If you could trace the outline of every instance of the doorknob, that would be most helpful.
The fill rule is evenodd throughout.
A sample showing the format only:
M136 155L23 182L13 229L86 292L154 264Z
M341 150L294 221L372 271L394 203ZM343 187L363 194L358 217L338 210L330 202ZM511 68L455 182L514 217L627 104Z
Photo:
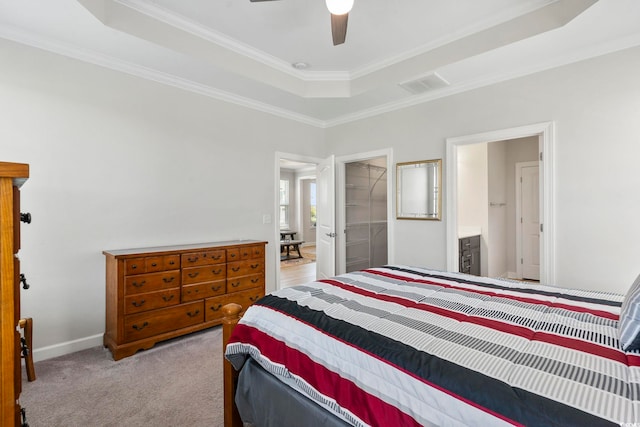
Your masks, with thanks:
M326 236L333 238L337 237L336 236L336 233L334 232L330 232L332 233L326 233L325 232Z

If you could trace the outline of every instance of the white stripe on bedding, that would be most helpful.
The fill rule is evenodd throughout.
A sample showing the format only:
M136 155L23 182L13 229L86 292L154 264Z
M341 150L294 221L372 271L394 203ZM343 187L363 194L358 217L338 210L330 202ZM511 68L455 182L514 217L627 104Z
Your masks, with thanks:
M437 425L469 425L457 420L477 420L477 426L494 426L511 425L472 405L459 405L457 399L446 393L437 390L373 357L361 352L306 325L270 309L255 306L243 316L243 323L256 328L280 340L284 340L293 348L302 351L314 360L331 370L355 382L364 390L400 408L413 416L419 423L433 423ZM342 358L337 360L334 354L340 354ZM379 394L378 390L385 390L384 395Z

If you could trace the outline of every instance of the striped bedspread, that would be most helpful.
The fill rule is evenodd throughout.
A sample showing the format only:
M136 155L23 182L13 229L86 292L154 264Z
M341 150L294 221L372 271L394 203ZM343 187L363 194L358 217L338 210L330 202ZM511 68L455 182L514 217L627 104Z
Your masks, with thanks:
M392 426L436 425L441 426L500 426L504 425L557 426L640 425L640 352L622 352L617 336L617 325L623 295L575 290L477 277L404 266L385 266L342 275L300 286L280 290L265 297L248 309L233 334L225 356L237 367L250 355L267 370L353 425Z

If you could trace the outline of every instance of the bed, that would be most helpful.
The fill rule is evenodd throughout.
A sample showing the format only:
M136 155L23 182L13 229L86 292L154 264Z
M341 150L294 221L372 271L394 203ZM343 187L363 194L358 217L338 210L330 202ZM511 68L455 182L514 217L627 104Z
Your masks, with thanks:
M640 300L640 279L636 281L627 295L560 288L403 266L383 266L337 276L332 278L273 292L250 307L238 322L239 307L226 307L225 332L225 425L242 425L241 419L255 426L315 425L398 426L520 426L631 426L640 423L640 344L636 298ZM624 316L625 340L621 340L621 312Z

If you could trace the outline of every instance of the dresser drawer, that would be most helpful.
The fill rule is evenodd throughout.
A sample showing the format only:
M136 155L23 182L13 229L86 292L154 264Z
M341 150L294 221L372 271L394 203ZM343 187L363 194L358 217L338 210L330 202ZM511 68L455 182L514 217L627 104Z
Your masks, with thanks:
M125 341L129 342L149 337L163 333L190 326L195 325L204 321L204 306L202 301L178 305L168 308L163 308L147 312L125 316L124 326L125 332Z
M182 302L187 302L211 297L224 294L226 289L225 280L220 280L222 281L207 282L190 285L183 285L182 290Z
M180 288L173 288L164 290L152 292L135 294L130 296L125 297L124 310L125 314L130 314L176 305L180 303Z
M124 260L125 268L125 275L131 275L162 271L167 270L174 270L180 268L180 259L179 255L167 255L163 256L143 257L126 259Z
M241 305L244 311L252 304L265 295L264 288L255 288L250 290L233 293L218 297L205 299L205 308L206 312L205 319L207 322L217 320L222 320L223 316L221 308L228 303L236 303Z
M257 274L250 276L245 276L234 278L227 279L227 285L226 290L228 293L235 292L260 286L260 287L264 288L265 279L263 274Z
M182 271L182 285L210 281L223 280L226 276L226 266L223 264L215 264L217 265L212 265L201 267L184 268Z
M200 251L191 253L182 254L181 257L182 266L183 268L199 266L205 265L225 263L226 261L226 254L224 249L219 249L215 250Z
M169 271L132 276L125 277L125 294L128 295L139 293L148 292L164 289L172 288L180 286L180 270L176 270L172 271Z
M227 278L264 273L264 259L250 259L250 260L231 262L227 264Z
M239 258L234 260L245 260L253 258L262 258L264 255L264 247L261 245L256 245L252 246L248 246L237 249L239 254Z

